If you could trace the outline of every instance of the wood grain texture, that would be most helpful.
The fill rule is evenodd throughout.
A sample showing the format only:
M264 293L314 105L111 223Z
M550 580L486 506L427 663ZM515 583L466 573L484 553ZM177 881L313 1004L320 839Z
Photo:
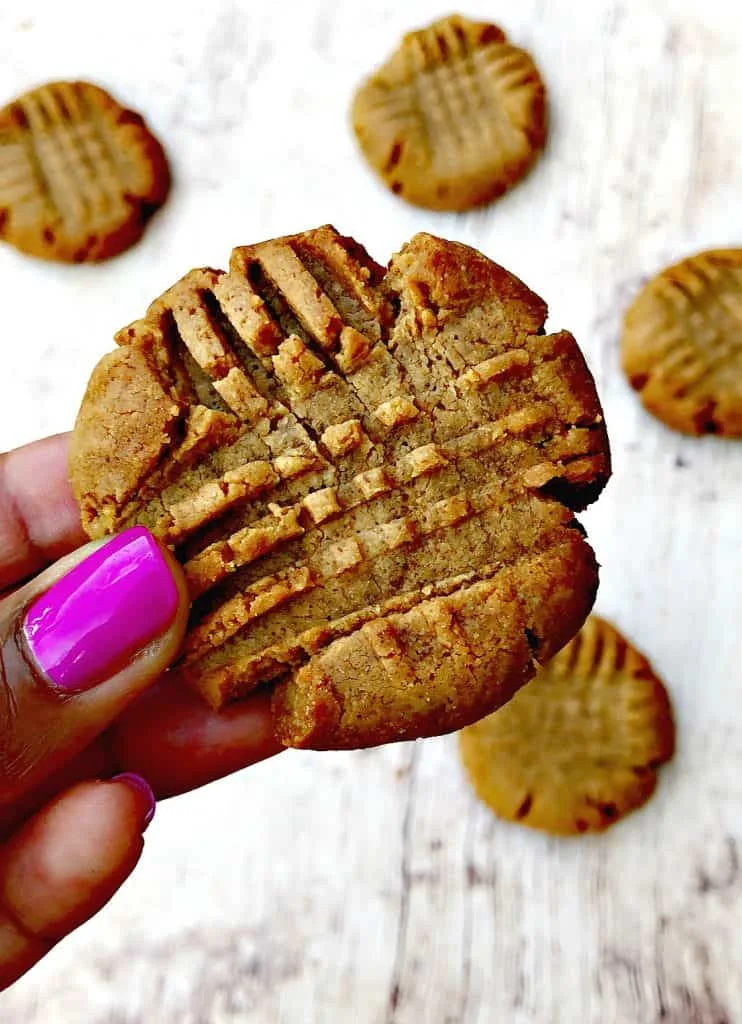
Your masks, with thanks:
M740 658L742 446L674 435L644 412L619 370L620 318L641 282L660 266L699 248L737 244L742 175L742 13L715 0L595 0L569 12L558 0L525 0L513 6L470 0L467 16L500 18L511 40L532 52L551 90L552 130L547 152L527 180L491 208L467 215L437 215L406 207L376 183L356 151L346 116L354 85L395 44L400 34L443 12L423 0L384 0L363 10L339 0L185 3L177 6L133 0L113 30L104 4L32 1L0 10L0 96L52 77L79 76L98 81L145 115L172 155L175 185L171 199L140 245L106 267L47 268L2 248L0 272L6 292L0 365L11 386L0 409L0 448L71 425L89 370L117 330L191 265L222 265L233 245L331 221L383 258L419 229L473 243L519 275L550 302L549 329L572 329L597 374L614 448L615 477L585 522L604 568L597 607L648 654L670 687L678 718L678 752L647 807L603 835L564 842L496 821L471 795L461 775L452 738L349 754L292 753L159 809L139 870L106 910L0 1000L0 1021L30 1024L204 1024L210 1022L404 1024L729 1024L742 1020L742 727Z

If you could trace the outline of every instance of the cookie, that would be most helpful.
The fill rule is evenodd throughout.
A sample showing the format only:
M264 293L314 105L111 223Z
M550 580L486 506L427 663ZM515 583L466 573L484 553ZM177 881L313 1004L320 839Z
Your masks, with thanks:
M450 15L423 29L407 34L391 57L357 90L352 107L352 125L366 159L393 192L413 204L435 210L464 211L496 199L524 176L544 148L547 126L545 87L530 54L508 43L504 32L495 25Z
M0 110L0 236L21 251L45 259L75 262L105 260L128 248L140 238L149 219L166 198L170 179L165 154L138 114L124 108L102 89L85 82L54 82L29 91Z
M591 607L598 578L594 556L571 512L596 499L610 472L607 437L592 378L570 333L544 334L546 305L520 281L473 249L426 234L417 235L382 269L356 242L327 227L234 250L229 271L193 270L154 303L144 318L118 333L119 350L104 357L92 376L74 430L70 473L87 532L95 538L135 523L146 525L174 549L189 581L194 606L178 672L216 708L262 685L273 685L277 736L287 745L321 748L357 747L456 730L505 702L533 672L534 659L546 660L577 631Z
M694 435L715 433L730 437L742 437L742 248L701 252L665 269L645 285L626 313L622 344L622 357L625 373L647 409L671 428Z
M468 777L480 799L502 818L556 834L568 835L605 829L632 810L642 805L655 790L658 767L671 758L674 746L674 726L668 694L649 663L611 624L592 615L577 636L500 711L461 731L460 752Z

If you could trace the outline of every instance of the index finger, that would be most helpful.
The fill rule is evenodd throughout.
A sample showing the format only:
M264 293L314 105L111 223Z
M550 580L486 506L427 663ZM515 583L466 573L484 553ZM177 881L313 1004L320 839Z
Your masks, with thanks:
M59 434L0 455L0 591L16 584L85 542L86 538L81 527L79 507L73 497L68 477L68 452L69 434Z

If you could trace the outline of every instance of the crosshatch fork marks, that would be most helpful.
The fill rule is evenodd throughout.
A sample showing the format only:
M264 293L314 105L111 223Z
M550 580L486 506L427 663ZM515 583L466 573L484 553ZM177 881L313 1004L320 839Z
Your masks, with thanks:
M45 258L77 262L109 258L138 240L150 215L163 203L169 189L169 173L164 153L139 116L121 106L100 88L84 82L53 82L27 92L0 111L0 210L2 214L2 236L25 252Z
M544 86L530 54L509 44L499 27L452 15L415 32L408 33L386 63L358 88L353 105L353 125L365 157L395 193L415 204L434 209L462 210L487 202L502 194L525 174L544 147L546 131L546 106Z
M215 706L241 696L260 683L283 678L277 710L288 743L355 746L450 728L506 698L532 671L534 651L542 658L580 625L595 589L595 563L567 508L547 492L558 482L562 500L576 509L595 496L610 472L602 414L588 371L570 334L543 335L544 306L523 284L471 249L420 234L395 257L386 273L355 243L326 228L235 250L229 272L195 270L152 304L145 318L119 333L120 350L104 360L93 378L76 427L73 477L91 535L142 521L176 549L195 597L182 671ZM405 710L405 702L424 682L438 655L412 651L427 635L464 677L471 666L473 700L436 694L431 706ZM147 392L148 404L126 422L133 457L116 472L117 453L92 417L118 394L123 375L131 391ZM334 675L332 651L356 635L364 643L347 648L362 678L354 691L343 674ZM494 574L487 609L468 612L465 602L486 563ZM362 709L376 694L388 702L387 725L378 720L364 733ZM118 498L103 493L98 459L116 476ZM436 585L458 578L455 603ZM150 423L175 424L156 444ZM557 581L570 564L573 579L566 589Z
M645 285L626 313L622 346L624 371L648 410L672 427L690 434L718 433L729 436L742 436L742 249L729 249L701 252L665 269Z

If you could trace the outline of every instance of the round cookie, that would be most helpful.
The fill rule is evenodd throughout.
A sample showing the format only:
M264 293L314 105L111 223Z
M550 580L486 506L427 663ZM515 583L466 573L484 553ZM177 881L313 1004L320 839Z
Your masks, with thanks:
M357 89L352 108L352 123L365 158L393 192L413 204L435 210L465 211L497 198L524 176L545 146L547 123L545 87L530 54L509 44L498 26L451 15L404 37L400 45L384 65Z
M595 500L610 472L608 444L595 385L571 334L544 334L546 307L523 283L473 249L426 234L416 235L383 269L355 242L327 227L234 250L229 272L194 270L153 303L144 318L118 333L119 350L104 357L91 378L72 437L71 475L87 532L95 538L138 522L169 543L183 564L193 600L189 630L177 671L216 708L267 683L274 687L275 732L285 745L320 748L360 747L455 730L497 708L579 629L592 604L597 583L596 561L572 512Z
M27 92L0 110L0 236L23 252L45 259L76 262L108 259L134 244L141 236L148 220L164 201L171 183L167 162L159 142L151 135L141 116L120 106L107 92L86 82L53 82Z
M701 252L663 270L645 285L626 313L622 344L623 367L631 384L639 393L645 408L675 430L695 435L715 433L730 437L742 437L742 248Z
M674 747L674 726L668 694L648 662L610 623L592 615L579 633L507 706L460 733L460 752L468 777L480 799L502 818L555 834L567 835L604 829L644 803L655 789L658 767L671 758Z

